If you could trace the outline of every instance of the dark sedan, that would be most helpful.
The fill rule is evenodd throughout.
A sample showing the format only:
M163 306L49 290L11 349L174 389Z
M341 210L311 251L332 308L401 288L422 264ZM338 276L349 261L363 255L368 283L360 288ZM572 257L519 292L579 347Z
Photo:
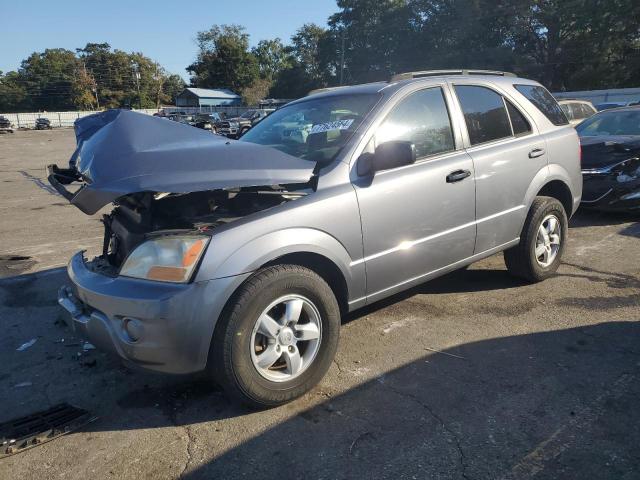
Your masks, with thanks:
M601 112L586 120L576 127L580 138L582 149L582 170L584 182L582 201L583 206L602 210L621 211L640 210L640 107L625 107Z

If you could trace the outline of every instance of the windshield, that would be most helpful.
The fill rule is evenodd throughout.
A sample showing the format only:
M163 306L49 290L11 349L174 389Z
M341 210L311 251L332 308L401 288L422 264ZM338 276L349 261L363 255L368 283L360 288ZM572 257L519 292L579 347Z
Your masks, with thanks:
M358 94L356 95L338 95L312 99L286 106L272 113L241 137L241 141L249 142L272 147L286 153L301 158L321 162L333 160L381 96L378 94Z
M256 111L254 110L250 110L245 112L241 115L241 118L244 118L249 119L256 115Z
M636 135L640 135L640 110L626 110L624 111L612 111L598 114L586 120L576 127L576 129L581 137L594 136Z

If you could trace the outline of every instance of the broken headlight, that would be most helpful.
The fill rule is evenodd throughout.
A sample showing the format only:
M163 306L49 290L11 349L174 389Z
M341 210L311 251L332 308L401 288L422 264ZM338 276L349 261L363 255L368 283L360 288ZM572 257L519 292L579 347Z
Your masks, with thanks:
M120 271L120 275L130 277L152 280L179 283L184 283L189 281L211 237L200 235L171 235L148 240L136 247L125 261Z
M631 158L614 167L612 171L616 176L616 181L619 183L623 183L640 179L640 159L636 158Z

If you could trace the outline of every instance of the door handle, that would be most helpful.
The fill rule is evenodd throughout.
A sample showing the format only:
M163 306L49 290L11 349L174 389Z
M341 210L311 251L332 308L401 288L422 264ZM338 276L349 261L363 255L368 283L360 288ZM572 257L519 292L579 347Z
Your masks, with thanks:
M453 183L458 182L463 180L471 175L471 172L468 170L457 170L453 172L451 172L448 176L447 174L446 181L448 183Z
M529 152L528 156L530 157L528 158L537 158L542 156L545 154L545 150L540 148L537 148Z

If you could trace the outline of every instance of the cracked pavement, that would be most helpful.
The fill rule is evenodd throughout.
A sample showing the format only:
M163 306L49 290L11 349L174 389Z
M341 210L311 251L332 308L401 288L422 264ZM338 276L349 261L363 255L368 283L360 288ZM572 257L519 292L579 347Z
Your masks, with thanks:
M432 479L556 479L561 478L640 479L640 267L640 216L580 213L571 221L570 240L559 275L541 284L525 285L507 275L500 254L358 312L344 320L338 355L325 379L311 393L288 405L265 411L252 411L229 402L219 388L200 377L167 377L131 370L96 350L83 351L81 342L61 321L64 314L56 305L56 290L66 280L63 266L72 253L84 247L96 252L102 243L98 215L89 218L43 187L45 164L66 161L74 146L71 129L0 135L0 277L0 318L0 422L66 401L100 417L76 432L0 461L0 478L137 479L187 478ZM37 343L22 352L15 349L35 337Z

